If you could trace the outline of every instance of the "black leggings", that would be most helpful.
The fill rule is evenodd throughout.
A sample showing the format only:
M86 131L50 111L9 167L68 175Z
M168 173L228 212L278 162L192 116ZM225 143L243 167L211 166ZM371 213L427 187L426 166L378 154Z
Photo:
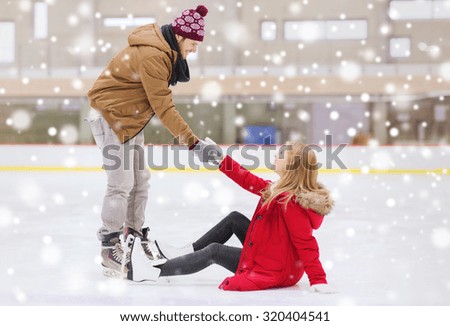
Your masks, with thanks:
M193 244L194 252L192 253L169 260L164 265L156 266L162 270L160 276L182 275L191 274L200 271L213 264L217 264L225 268L234 273L237 268L241 254L242 248L231 247L223 244L230 239L234 233L243 245L250 222L250 220L242 214L234 211L227 216Z

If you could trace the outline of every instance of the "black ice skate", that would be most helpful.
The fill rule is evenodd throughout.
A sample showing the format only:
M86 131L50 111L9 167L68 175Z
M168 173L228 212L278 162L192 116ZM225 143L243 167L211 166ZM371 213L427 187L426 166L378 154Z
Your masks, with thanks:
M101 251L102 265L104 268L103 273L105 276L113 278L126 279L128 278L129 269L129 265L131 250L125 250L122 246L122 242L120 238L121 237L119 232L106 235L102 237L102 247Z
M145 253L147 257L152 263L153 266L164 264L167 260L161 252L156 242L157 241L150 240L148 237L149 232L149 228L147 227L142 229L142 233L143 235L141 239L142 248L143 248Z

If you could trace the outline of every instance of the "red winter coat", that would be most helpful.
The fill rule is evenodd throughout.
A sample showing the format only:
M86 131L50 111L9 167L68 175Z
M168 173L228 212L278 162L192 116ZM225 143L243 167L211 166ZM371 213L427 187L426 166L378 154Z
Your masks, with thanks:
M295 285L301 278L306 271L311 285L327 283L326 276L319 258L319 251L318 244L312 232L320 227L324 215L330 212L333 203L327 191L325 196L311 192L290 200L285 211L284 204L277 202L283 195L273 200L269 207L262 207L262 197L257 206L247 232L238 267L234 276L226 278L219 287L224 290L234 290L241 291L260 290L277 287L285 287ZM254 175L227 156L220 165L220 170L243 188L261 197L261 191L271 183Z

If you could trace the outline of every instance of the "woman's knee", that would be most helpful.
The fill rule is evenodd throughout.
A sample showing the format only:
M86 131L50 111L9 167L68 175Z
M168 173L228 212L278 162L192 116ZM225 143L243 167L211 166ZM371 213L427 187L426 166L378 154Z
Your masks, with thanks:
M240 224L241 222L248 221L248 218L244 215L241 213L237 211L232 211L227 217L227 219L229 219L236 224Z
M209 260L210 259L215 263L217 262L217 258L222 246L224 245L217 243L212 243L203 249L208 253Z

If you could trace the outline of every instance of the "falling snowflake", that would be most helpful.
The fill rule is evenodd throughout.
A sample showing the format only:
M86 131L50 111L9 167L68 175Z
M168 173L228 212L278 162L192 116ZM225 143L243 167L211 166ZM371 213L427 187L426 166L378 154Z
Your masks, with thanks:
M222 95L223 91L222 87L218 82L214 81L210 81L205 83L202 87L201 91L202 99L205 101L209 102L214 101L218 101Z
M31 11L32 7L32 1L28 0L20 0L19 3L19 10L23 12L27 12Z
M63 125L60 130L59 136L59 140L64 144L74 144L78 142L79 135L78 132L78 128L73 125Z
M61 259L62 255L62 253L60 249L55 245L51 244L46 244L41 250L41 254L40 256L43 263L47 265L55 265L59 263Z
M370 95L368 93L364 93L360 95L362 96L360 97L362 102L369 102L370 100Z
M250 38L250 34L246 25L240 22L236 21L231 21L227 20L224 28L225 32L224 35L226 40L231 44L235 46L244 46L248 45L248 42Z
M76 90L80 90L83 89L84 85L84 83L79 79L73 79L71 83L72 87Z
M232 206L235 202L235 197L234 193L235 193L232 189L224 187L215 190L214 193L213 198L213 202L219 206L221 205L226 206Z
M304 110L300 110L297 115L297 116L299 119L301 121L306 123L310 121L311 118L309 113L308 112Z
M235 119L235 125L241 127L239 126L243 126L244 125L246 121L244 117L242 116L237 116Z
M346 61L342 62L339 68L339 75L341 79L347 82L353 82L358 79L361 75L362 74L362 70L360 65L354 62L344 62Z
M334 263L332 261L328 260L327 259L324 263L324 268L328 270L330 270L334 267Z
M78 9L79 14L83 17L90 17L92 14L92 8L90 4L86 2L83 2L79 4Z
M389 131L390 136L393 137L397 137L399 135L399 131L398 129L394 127L395 128L391 128Z
M31 179L24 178L16 181L15 186L15 190L19 197L25 205L30 206L35 206L39 205L42 201L42 199L44 192L40 186L35 180Z
M77 15L73 14L67 17L67 24L72 27L74 27L78 25L80 21Z
M395 206L396 204L396 203L395 199L391 198L390 198L386 201L386 205L391 208Z
M15 287L13 290L13 294L15 298L18 302L22 303L26 302L28 298L25 292L24 292L19 288Z
M9 227L13 222L13 214L11 210L9 208L0 206L0 229Z
M349 237L353 237L355 234L356 233L354 229L352 228L348 228L346 231L346 236Z
M184 185L183 189L183 193L184 197L189 203L196 204L209 197L210 195L209 191L202 185L200 183L192 182Z
M7 124L14 128L15 130L19 131L23 131L28 129L31 127L33 119L31 115L28 111L19 109L13 112L9 121Z
M56 128L55 127L52 127L48 128L48 135L52 137L57 135L58 132Z
M334 111L330 112L330 116L329 114L331 120L335 120L334 121L339 119L339 115L340 116L338 111Z
M357 133L356 129L354 128L348 128L347 133L348 136L350 137L354 137Z
M433 231L433 232L431 236L431 240L434 247L438 249L445 249L449 248L450 244L450 233L449 229L445 228L438 228Z

